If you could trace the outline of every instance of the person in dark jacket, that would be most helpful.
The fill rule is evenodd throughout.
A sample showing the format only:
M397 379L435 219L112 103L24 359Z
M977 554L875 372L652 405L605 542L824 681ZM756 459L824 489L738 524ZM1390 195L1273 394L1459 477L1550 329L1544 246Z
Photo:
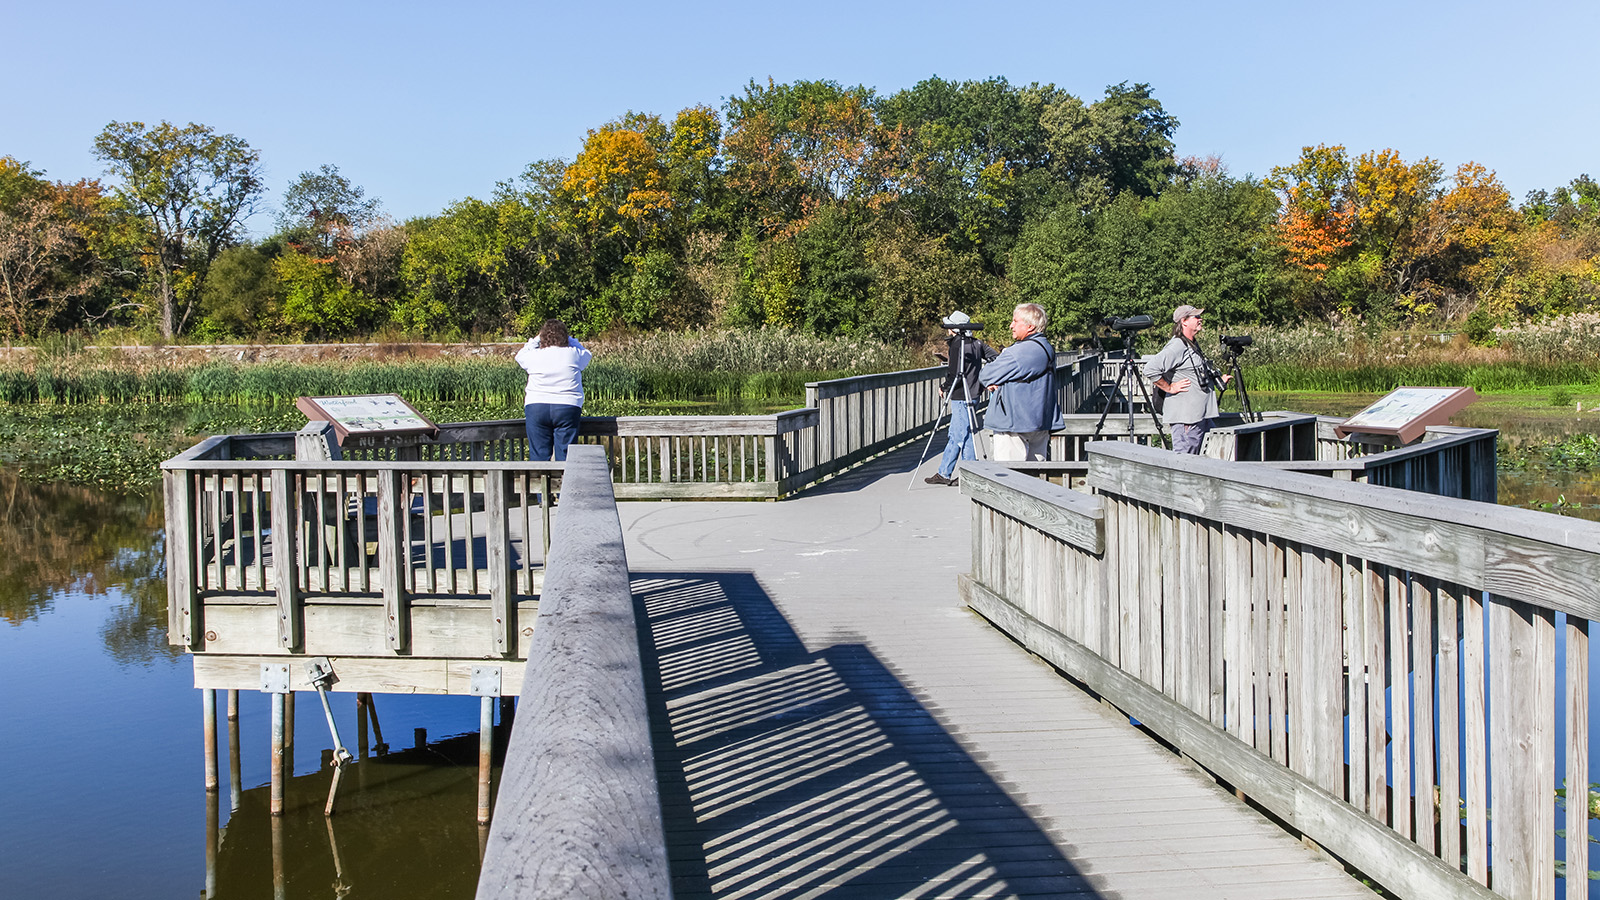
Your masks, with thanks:
M939 393L949 401L950 418L947 443L937 472L924 479L928 484L955 485L959 481L954 475L958 460L976 460L974 437L978 427L976 409L982 398L984 389L978 375L981 366L998 355L994 349L971 334L971 329L960 327L970 325L972 321L964 312L957 310L940 323L947 328L947 371Z
M1049 432L1065 427L1054 385L1056 352L1043 333L1049 319L1046 312L1039 304L1026 303L1016 306L1010 325L1016 343L1002 351L980 371L980 380L996 393L991 400L986 423L993 433L993 459L997 461L1047 460Z

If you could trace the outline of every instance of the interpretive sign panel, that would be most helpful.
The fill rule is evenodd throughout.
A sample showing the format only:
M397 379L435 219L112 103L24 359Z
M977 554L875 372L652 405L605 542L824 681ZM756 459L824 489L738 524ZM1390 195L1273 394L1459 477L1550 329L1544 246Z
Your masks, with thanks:
M390 394L297 398L296 405L311 420L329 421L334 427L340 446L346 448L368 448L412 446L437 435L439 428L398 395Z
M1420 437L1428 426L1448 424L1450 416L1477 399L1474 389L1458 387L1400 387L1337 426L1336 431L1341 436L1359 433L1397 436L1402 443L1410 443Z

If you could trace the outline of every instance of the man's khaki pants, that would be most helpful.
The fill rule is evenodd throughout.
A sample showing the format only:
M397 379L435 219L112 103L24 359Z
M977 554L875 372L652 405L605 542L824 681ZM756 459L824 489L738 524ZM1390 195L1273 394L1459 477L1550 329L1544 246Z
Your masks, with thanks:
M993 437L993 461L1043 461L1047 459L1048 449L1049 429L1030 432L994 432Z

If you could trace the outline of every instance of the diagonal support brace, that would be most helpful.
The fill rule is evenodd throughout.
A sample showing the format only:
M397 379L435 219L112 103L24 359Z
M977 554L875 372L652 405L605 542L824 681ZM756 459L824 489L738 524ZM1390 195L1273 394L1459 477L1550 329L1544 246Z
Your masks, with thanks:
M345 764L352 761L353 757L343 745L332 713L328 695L330 687L338 681L330 660L326 657L319 657L306 662L307 681L318 691L335 747L333 763L335 768L325 809L325 816L331 816L334 812L336 796Z

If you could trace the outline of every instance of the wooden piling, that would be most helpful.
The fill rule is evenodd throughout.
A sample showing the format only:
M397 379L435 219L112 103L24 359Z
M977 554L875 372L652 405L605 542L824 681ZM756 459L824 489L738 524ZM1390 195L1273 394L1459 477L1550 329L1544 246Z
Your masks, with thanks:
M285 777L284 767L285 757L285 722L286 694L274 693L271 700L272 712L271 734L270 791L270 812L273 817L280 817L284 810L284 799ZM275 886L280 865L279 854L275 853ZM279 835L274 830L274 843L276 848Z
M287 773L292 775L294 766L293 761L294 757L296 708L295 693L291 690L285 697L285 742L287 765Z
M373 694L369 692L364 694L366 701L366 706L373 733L373 752L380 756L387 754L389 748L384 740Z
M205 789L208 795L217 793L219 789L216 691L212 689L201 689L203 708L204 772Z
M494 720L494 697L484 695L480 700L480 733L479 756L477 821L481 826L490 822L491 793L491 774L493 750Z
M238 690L228 690L227 721L230 782L230 811L238 811L242 798L240 732L238 718Z
M286 872L283 833L283 823L281 818L275 815L270 821L272 860L273 894L274 900L286 900L287 895L286 884ZM275 700L283 695L274 695ZM274 707L279 706L276 701Z

